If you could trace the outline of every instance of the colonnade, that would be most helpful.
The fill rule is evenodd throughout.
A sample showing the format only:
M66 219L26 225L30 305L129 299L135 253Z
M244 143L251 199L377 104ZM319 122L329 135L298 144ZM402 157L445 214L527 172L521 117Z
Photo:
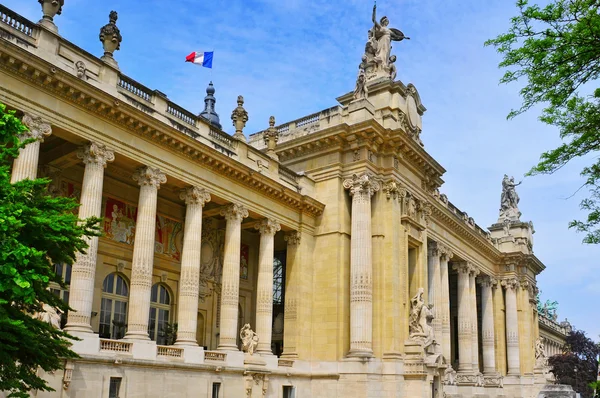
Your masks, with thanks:
M168 179L160 169L150 166L142 166L135 171L132 177L140 186L133 251L127 332L124 339L135 340L149 340L148 328L154 257L155 228L158 196L158 190ZM205 204L212 199L207 189L197 186L189 186L181 191L180 198L186 203L186 212L181 260L181 273L177 319L178 323L177 345L197 346L196 337L199 285L202 220L202 211ZM241 221L248 216L248 209L240 204L232 203L223 207L220 213L226 220L221 298L221 318L219 350L237 350L237 333L240 267ZM258 353L271 356L271 341L273 286L274 236L281 228L275 219L264 219L254 226L260 233L260 246L257 297L257 320L256 331L260 338ZM92 333L91 318L95 275L98 252L98 237L85 237L89 246L86 253L78 253L72 269L69 303L71 308L65 329L70 332ZM78 218L101 217L101 209L105 167L115 159L114 152L101 143L91 142L78 149L77 156L85 165ZM36 178L40 152L40 143L52 132L50 124L35 116L26 114L22 121L30 129L21 136L21 140L36 139L23 148L14 162L11 177L12 182ZM293 245L297 246L298 240L294 240Z

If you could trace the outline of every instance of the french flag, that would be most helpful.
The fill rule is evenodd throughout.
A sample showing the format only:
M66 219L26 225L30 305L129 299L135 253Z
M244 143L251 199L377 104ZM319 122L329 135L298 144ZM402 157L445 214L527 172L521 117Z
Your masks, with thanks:
M213 54L212 50L211 52L193 52L187 56L186 57L186 62L190 62L203 66L203 67L212 68Z

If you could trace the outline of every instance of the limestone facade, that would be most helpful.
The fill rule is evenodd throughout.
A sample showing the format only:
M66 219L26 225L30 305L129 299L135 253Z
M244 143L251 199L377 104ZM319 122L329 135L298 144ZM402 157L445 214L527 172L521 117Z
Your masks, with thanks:
M338 106L277 126L266 120L267 130L244 137L243 129L248 118L241 95L231 117L236 131L232 136L221 130L214 107L215 88L210 84L206 101L212 120L193 114L119 71L114 48L100 59L80 49L59 34L48 5L41 23L35 24L0 5L0 102L18 111L34 139L13 164L13 181L34 177L49 167L57 193L80 200L79 217L102 216L104 236L90 239L90 249L71 266L56 264L70 288L56 291L74 308L65 320L67 331L80 338L72 347L82 358L65 363L65 370L45 375L57 392L37 396L92 397L387 397L531 397L546 383L535 375L535 341L545 333L558 345L562 335L540 320L535 303L536 277L545 267L533 253L533 224L516 219L497 223L484 230L439 191L445 169L428 154L421 137L425 108L415 86L386 78L369 81L368 93L355 100L352 91L338 98ZM428 349L409 330L409 321L420 315L411 313L411 299L421 291L434 319L418 324L434 341ZM241 353L240 328L249 323L259 339L254 355Z

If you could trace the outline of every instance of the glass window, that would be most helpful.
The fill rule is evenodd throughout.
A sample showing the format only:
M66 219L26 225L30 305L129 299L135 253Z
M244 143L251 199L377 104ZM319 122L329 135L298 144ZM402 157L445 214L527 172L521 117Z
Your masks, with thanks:
M168 336L171 332L169 327L170 311L170 295L166 287L161 284L156 284L152 286L151 293L151 305L149 315L149 323L148 332L151 339L155 341L160 345L173 344L168 340L173 336Z
M219 398L221 383L217 382L214 382L212 385L212 398Z
M53 293L59 297L66 303L68 303L69 297L69 287L71 279L72 266L64 264L55 264L54 269L55 273L61 277L66 286L65 288L60 287L57 283L50 283L50 289Z
M108 275L103 281L101 305L99 330L99 334L101 338L119 339L124 337L126 329L128 294L128 288L125 279L119 274L114 273Z
M295 387L293 386L283 386L283 398L295 398Z
M278 305L283 304L283 282L284 284L283 275L283 264L281 260L277 258L274 258L273 269L273 305Z
M110 379L109 392L109 398L119 398L119 394L121 385L122 378L118 377L111 377Z

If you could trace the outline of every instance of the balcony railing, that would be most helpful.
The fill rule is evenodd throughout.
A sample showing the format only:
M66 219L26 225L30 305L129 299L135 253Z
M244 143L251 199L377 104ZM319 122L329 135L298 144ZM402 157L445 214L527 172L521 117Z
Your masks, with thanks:
M182 348L170 346L162 346L158 345L157 348L157 356L160 357L182 358L183 358L183 355L184 349Z
M195 126L196 124L196 116L177 105L171 102L168 102L167 111L170 114L190 125Z
M219 130L212 128L211 128L209 132L209 136L222 145L226 147L231 149L235 149L237 146L237 140L232 137L229 135Z
M132 342L127 342L120 340L100 339L100 351L120 352L125 353L131 353L132 346Z
M33 37L33 33L35 29L35 24L27 19L17 14L11 10L0 4L0 22L1 22L26 35L26 36Z
M205 351L204 356L205 361L222 361L224 362L226 360L227 354L222 352L210 351Z
M153 93L150 89L135 81L123 75L119 76L118 86L127 91L143 99L148 102L151 102L152 97Z
M279 175L285 179L286 179L294 184L298 184L298 181L299 177L295 172L290 169L289 169L282 165L280 165L279 168Z

